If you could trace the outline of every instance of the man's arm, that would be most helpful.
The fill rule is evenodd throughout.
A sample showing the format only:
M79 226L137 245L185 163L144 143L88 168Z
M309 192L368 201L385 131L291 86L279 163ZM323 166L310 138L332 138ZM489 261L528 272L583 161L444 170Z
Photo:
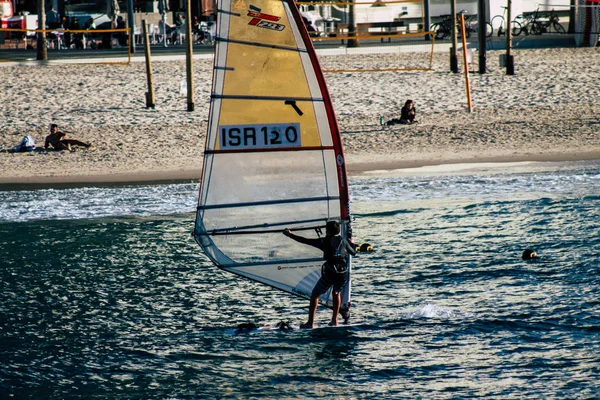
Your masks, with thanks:
M345 242L347 251L353 256L356 256L357 254L356 250L354 245L353 245L348 241L346 240Z
M47 149L49 145L49 136L46 136L44 145L44 149Z
M283 232L284 235L298 242L316 247L320 249L320 240L318 239L311 239L305 238L301 236L293 234L290 230L286 228Z

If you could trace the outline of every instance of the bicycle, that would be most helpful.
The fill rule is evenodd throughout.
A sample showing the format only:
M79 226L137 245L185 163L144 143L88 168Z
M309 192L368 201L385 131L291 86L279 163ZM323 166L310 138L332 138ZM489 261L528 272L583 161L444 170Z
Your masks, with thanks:
M522 31L527 35L541 35L544 33L550 33L551 25L555 32L561 34L565 34L566 32L565 28L559 23L559 17L555 13L553 9L548 17L547 16L548 20L546 21L541 20L540 17L539 8L534 12L527 15L524 14L518 17L527 22L521 25L523 26Z
M470 37L472 33L477 33L478 31L478 24L477 15L466 15L465 13L465 29L467 37L467 38ZM459 20L456 24L460 24ZM460 27L456 28L460 30Z
M492 36L495 26L499 26L497 32L498 37L507 35L504 29L506 23L506 19L505 15L507 11L507 7L503 6L504 11L502 15L497 15L492 18L491 23L488 23L488 27L486 31L486 36L488 37ZM522 31L522 26L519 21L513 20L511 24L512 26L511 31L513 36L518 36Z
M551 25L555 32L561 34L565 34L566 32L565 28L559 23L559 18L554 11L554 9L553 8L548 16L547 15L548 20L546 21L540 22L541 24L542 29L542 33L546 32L550 33L550 27Z
M439 15L443 19L439 22L433 23L430 27L430 31L435 32L435 39L439 40L448 38L451 36L451 32L452 16L449 14L445 15ZM459 19L457 17L457 34L459 38L462 37L461 34ZM466 30L466 37L469 38L471 34L471 30Z

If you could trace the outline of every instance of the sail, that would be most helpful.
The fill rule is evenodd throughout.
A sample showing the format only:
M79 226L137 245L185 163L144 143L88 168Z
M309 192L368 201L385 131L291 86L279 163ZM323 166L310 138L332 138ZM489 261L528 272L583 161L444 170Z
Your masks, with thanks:
M317 230L329 220L338 220L342 227L342 235L347 238L351 235L346 169L341 140L331 100L313 46L294 1L260 0L222 0L217 3L217 32L210 111L202 177L194 236L208 257L221 269L308 299L321 273L322 251L297 242L282 235L283 228L287 228L306 237L317 237ZM342 292L342 307L350 302L350 282ZM331 307L330 291L319 300Z

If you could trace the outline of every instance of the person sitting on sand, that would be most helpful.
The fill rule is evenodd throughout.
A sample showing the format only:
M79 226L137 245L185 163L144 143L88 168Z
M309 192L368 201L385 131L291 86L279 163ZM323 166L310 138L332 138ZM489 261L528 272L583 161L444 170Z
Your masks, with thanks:
M57 124L50 124L50 134L46 137L44 147L46 150L51 144L54 149L59 151L66 150L71 150L71 146L76 145L88 148L92 145L75 139L67 139L65 133L58 130Z
M405 103L401 110L401 115L400 119L393 119L386 122L386 125L405 124L413 124L419 122L415 119L416 113L416 109L415 109L413 100L408 99Z

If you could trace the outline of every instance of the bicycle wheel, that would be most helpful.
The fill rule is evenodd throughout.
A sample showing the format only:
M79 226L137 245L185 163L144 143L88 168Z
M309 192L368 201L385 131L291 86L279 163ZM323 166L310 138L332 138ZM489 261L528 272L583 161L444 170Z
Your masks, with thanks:
M437 39L441 39L438 37L438 33L440 29L440 24L438 23L433 23L430 27L430 32L434 32L434 37Z
M486 23L486 37L491 37L493 33L493 27L490 22Z
M566 32L565 28L559 23L558 22L554 22L553 25L554 30L558 33L561 34L565 34Z
M431 30L435 32L435 39L440 40L444 39L447 36L449 36L449 33L445 27L438 23L434 23L431 28Z
M543 27L542 26L539 22L535 21L532 21L530 26L529 33L533 35L542 35L543 31Z
M466 38L470 38L472 30L470 27L465 24L465 30ZM461 38L462 36L461 28L460 23L457 23L457 34L458 38Z
M505 29L504 24L505 24L505 20L503 16L501 15L497 15L492 18L491 22L492 30L497 30L498 37L502 35Z
M515 36L519 36L521 33L523 29L521 25L518 21L512 21L512 35Z

